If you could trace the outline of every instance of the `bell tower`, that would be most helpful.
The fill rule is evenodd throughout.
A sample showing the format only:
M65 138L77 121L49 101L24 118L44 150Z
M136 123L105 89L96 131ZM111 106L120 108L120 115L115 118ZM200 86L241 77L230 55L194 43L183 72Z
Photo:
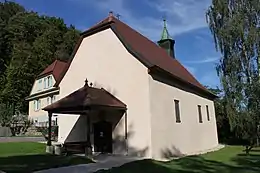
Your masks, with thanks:
M170 56L174 58L175 58L174 48L175 40L172 39L168 31L166 23L166 19L163 20L164 24L163 30L161 35L161 39L157 42L159 46L165 50L168 54Z

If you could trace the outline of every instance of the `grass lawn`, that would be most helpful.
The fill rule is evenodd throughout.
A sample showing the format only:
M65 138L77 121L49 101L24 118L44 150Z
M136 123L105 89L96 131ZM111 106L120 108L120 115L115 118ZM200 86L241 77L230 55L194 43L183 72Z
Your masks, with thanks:
M4 171L8 173L28 173L39 170L59 167L80 164L84 164L92 162L88 159L83 157L69 156L57 156L45 154L45 144L30 142L12 142L10 143L0 143L0 170Z
M106 171L99 171L99 173L160 173L260 173L260 149L254 149L249 156L245 156L244 152L241 151L245 148L238 146L228 146L218 151L198 156L192 156L168 162L161 162L150 160L146 160L138 161L126 164L118 168L114 168L110 170Z

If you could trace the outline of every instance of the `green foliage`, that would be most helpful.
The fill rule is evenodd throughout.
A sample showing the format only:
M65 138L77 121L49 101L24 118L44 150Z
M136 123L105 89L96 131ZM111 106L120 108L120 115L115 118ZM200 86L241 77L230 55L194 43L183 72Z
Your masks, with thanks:
M19 114L21 113L16 113L12 118L10 121L10 128L13 136L20 135L24 135L27 131L30 126L33 125L33 120L29 119L27 115Z
M217 125L219 142L227 144L233 143L232 144L235 142L236 143L237 141L234 141L234 140L235 136L234 135L231 131L230 126L230 121L228 115L228 114L226 111L226 103L225 98L223 94L223 91L219 88L211 88L207 87L207 89L213 93L218 96L218 98L214 100L215 112Z
M79 32L72 26L67 27L63 20L59 18L45 16L41 16L34 12L29 12L19 5L13 2L4 1L6 2L0 2L0 103L11 103L20 111L26 113L28 109L28 102L24 100L30 93L34 81L38 74L56 59L68 60L76 41L79 37Z
M259 86L259 56L260 46L259 17L260 5L259 0L254 0L250 1L240 0L236 1L232 0L213 0L212 3L207 12L207 17L210 29L214 37L216 47L222 54L221 60L217 67L217 70L221 80L225 97L225 111L229 114L227 114L230 121L231 130L235 132L238 138L246 141L250 146L255 144L257 137L257 127L259 123L259 113L260 103L259 97L260 93Z
M11 122L14 114L14 110L12 105L6 104L0 104L0 125L3 127L9 127L11 126Z
M33 123L33 121L29 119L27 115L23 115L19 113L17 113L14 107L14 105L8 104L0 104L0 126L5 127L9 127L11 131L13 136L17 135L26 134L24 133L28 131L27 130Z
M1 3L0 1L0 91L4 86L4 80L5 82L4 76L3 76L8 65L10 61L10 57L11 49L12 46L8 39L8 31L6 28L10 19L17 14L20 13L24 12L25 10L23 7L13 2L7 2Z

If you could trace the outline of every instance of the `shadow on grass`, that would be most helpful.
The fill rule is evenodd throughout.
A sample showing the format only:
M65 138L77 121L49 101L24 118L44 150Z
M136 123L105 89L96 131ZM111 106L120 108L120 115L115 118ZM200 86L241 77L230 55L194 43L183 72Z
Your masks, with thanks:
M260 149L251 149L250 153L251 152L260 152Z
M37 155L28 155L14 156L0 157L0 170L4 171L8 173L28 173L39 170L45 169L54 168L73 165L90 163L92 161L88 159L83 157L71 156L58 156L43 154L39 154Z
M237 157L233 158L233 161L237 163L238 165L242 165L246 167L250 167L258 170L259 173L260 171L260 155L258 154L248 154L250 155L242 154L238 154Z
M232 165L216 161L209 160L204 158L200 156L193 156L187 157L180 159L167 162L161 162L150 160L145 160L129 163L117 168L112 169L107 171L99 171L99 173L109 173L107 172L116 173L141 173L145 172L150 173L256 173L260 172L259 155L255 158L257 156L238 156L234 158L234 165Z

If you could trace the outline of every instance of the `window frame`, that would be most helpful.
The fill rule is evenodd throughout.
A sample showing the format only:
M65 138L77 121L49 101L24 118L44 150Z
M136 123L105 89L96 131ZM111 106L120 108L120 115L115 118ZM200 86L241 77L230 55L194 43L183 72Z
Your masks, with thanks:
M56 96L54 94L51 98L51 103L54 103L56 100Z
M176 123L181 123L180 107L180 101L176 99L174 99L174 105L175 113L175 117Z
M34 111L37 111L37 100L34 100L33 103L34 107Z
M48 84L47 86L48 82L47 80L48 80L45 76L44 81L44 89L47 89L48 88Z
M41 99L34 100L34 104L33 102L34 106L34 111L39 111L41 108Z
M53 77L49 76L47 78L48 83L47 81L47 88L51 88L52 86L52 78Z
M38 112L41 108L41 99L38 99L38 106L37 104Z
M206 107L207 120L210 121L209 106L207 104Z
M42 79L39 79L38 82L38 86L37 84L38 91L41 91L42 89Z
M196 106L198 107L199 123L203 123L202 110L201 111L202 107L201 105Z
M48 96L47 99L47 105L50 105L51 103L51 97Z

